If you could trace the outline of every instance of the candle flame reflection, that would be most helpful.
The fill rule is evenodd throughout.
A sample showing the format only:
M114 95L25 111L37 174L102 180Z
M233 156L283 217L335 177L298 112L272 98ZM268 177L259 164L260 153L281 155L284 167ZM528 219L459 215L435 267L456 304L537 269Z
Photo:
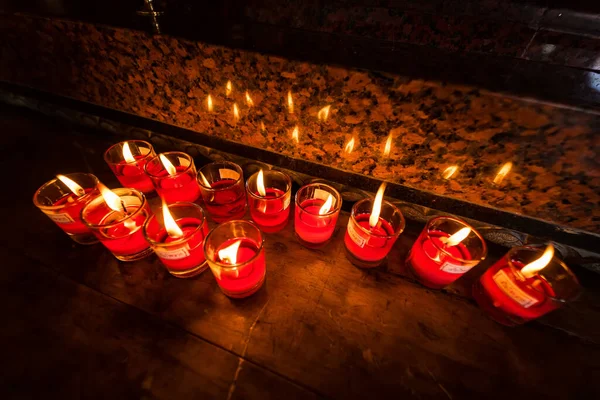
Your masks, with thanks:
M393 137L391 132L386 141L384 151L383 153L384 157L388 157L391 151L391 146Z
M455 246L459 244L465 239L466 239L471 232L471 228L467 227L464 227L449 237L447 238L440 238L444 243L445 241L446 246L449 247Z
M254 104L252 99L247 90L245 93L246 102L249 107L252 107Z
M237 239L234 243L227 247L218 251L218 255L221 260L229 264L233 265L237 263L237 254L242 241Z
M513 163L511 162L506 162L501 168L497 174L493 181L497 185L501 183L502 181L510 171L512 169Z
M294 105L291 91L288 91L287 97L288 109L290 114L293 114L294 112Z
M317 114L317 117L319 121L326 121L328 117L331 105L327 105L320 109Z
M443 178L447 180L451 178L458 170L458 166L454 165L446 168L442 174Z
M214 111L213 110L213 103L212 96L209 94L207 97L207 110L210 112Z
M159 154L159 158L164 167L167 171L170 176L172 176L176 175L177 171L175 167L174 166L165 155L161 154Z
M58 174L60 175L56 175L57 179L58 179L67 186L72 193L80 197L81 196L85 194L85 190L79 185L68 177Z
M297 142L295 143L299 143L299 129L297 125L296 125L293 130L292 133L292 138Z
M226 95L227 97L231 94L232 90L232 84L230 80L228 80L226 84Z
M201 171L199 171L199 175L201 179L203 184L208 188L210 188L212 187L210 183L205 176Z
M164 200L162 200L162 208L165 228L169 236L173 238L179 238L183 236L183 232L177 224L169 210L168 206Z
M107 187L103 184L99 182L97 185L103 199L110 209L114 211L121 212L127 212L119 196L113 192Z
M386 188L386 184L384 181L380 186L376 194L373 204L373 206L369 220L369 224L372 229L378 224L381 211L381 207L385 190Z
M346 145L344 149L344 153L345 152L349 154L354 150L355 142L355 140L353 136L351 139Z
M320 209L319 211L319 215L324 215L328 213L331 209L333 204L333 196L330 194L329 194L327 199Z
M546 248L543 254L537 259L529 263L522 268L520 272L526 278L530 278L549 264L552 259L554 255L554 248L552 244L549 244Z
M236 121L238 121L240 117L239 116L239 111L238 107L236 103L234 103L233 106L233 114Z
M264 177L263 170L261 169L258 174L257 181L257 190L261 196L265 197L266 196L266 192L264 184Z
M125 142L123 145L122 154L125 161L129 163L134 162L136 161L133 155L128 142Z

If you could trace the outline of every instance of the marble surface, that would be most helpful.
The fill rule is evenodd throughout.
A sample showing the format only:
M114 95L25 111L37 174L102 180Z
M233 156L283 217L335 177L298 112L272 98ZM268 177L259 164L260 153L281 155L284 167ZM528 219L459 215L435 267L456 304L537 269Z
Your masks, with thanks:
M600 162L598 158L600 119L599 114L532 102L481 91L472 87L412 79L398 75L311 64L169 37L154 37L142 32L72 22L23 17L2 16L0 20L0 33L6 40L0 42L0 79L30 86L236 141L245 144L351 171L397 182L423 190L554 222L565 226L600 233ZM496 174L505 162L513 162L513 169L500 184L492 183ZM448 181L441 176L451 165L459 166L458 172ZM323 106L330 106L328 120L319 122L317 113ZM383 156L384 145L392 134L390 156ZM207 94L212 96L214 107L212 113L207 110ZM294 112L290 113L287 100L288 92L292 93ZM343 151L353 138L354 147L351 153ZM226 95L226 82L232 81L232 92ZM297 143L292 136L295 125L299 127ZM233 104L238 106L239 120L233 116ZM251 107L246 100L246 90L252 99Z

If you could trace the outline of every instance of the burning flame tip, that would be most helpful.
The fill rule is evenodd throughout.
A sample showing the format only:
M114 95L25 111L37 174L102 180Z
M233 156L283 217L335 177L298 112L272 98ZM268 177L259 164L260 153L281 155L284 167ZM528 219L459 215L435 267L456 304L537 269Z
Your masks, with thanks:
M103 184L100 181L97 186L100 191L101 195L103 199L110 209L114 211L121 212L127 212L122 202L120 197Z
M263 170L261 169L258 174L257 181L257 190L261 196L265 197L266 195L266 190L264 184L264 177Z
M183 236L183 232L174 219L172 215L169 210L167 203L163 199L162 204L163 215L165 228L169 236L173 238L179 238Z
M449 237L447 238L443 238L446 246L449 247L455 246L459 244L468 237L468 236L471 232L471 228L467 227L463 227L455 233Z
M170 176L172 176L176 175L177 171L173 164L170 161L165 155L161 154L159 154L159 158L164 167L167 171Z
M124 142L122 151L123 157L126 162L135 162L135 159L130 148L130 146L128 142Z
M329 194L327 199L320 209L319 210L319 215L324 215L331 211L331 209L333 205L333 196L330 194Z
M238 239L233 243L229 246L225 248L218 251L218 256L223 262L227 261L227 263L232 265L237 263L237 254L242 241Z
M386 187L386 183L384 181L380 186L376 194L373 204L373 206L369 220L369 224L372 229L378 224L381 211L381 208Z
M75 182L69 178L63 175L59 174L60 175L56 175L57 179L67 186L72 193L80 197L81 196L85 194L85 190L79 185Z
M520 271L522 275L526 278L530 278L544 268L550 263L554 256L554 248L552 244L549 244L546 248L543 254L537 259L524 266Z

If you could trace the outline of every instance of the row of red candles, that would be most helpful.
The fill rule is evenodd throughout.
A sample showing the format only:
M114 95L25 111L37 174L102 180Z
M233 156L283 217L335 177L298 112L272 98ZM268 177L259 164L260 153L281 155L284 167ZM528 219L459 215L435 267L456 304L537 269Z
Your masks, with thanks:
M233 163L224 161L207 164L197 171L191 156L180 152L155 153L151 145L143 140L117 143L106 151L105 159L124 188L110 190L90 174L78 173L58 176L41 187L34 196L34 203L78 243L87 244L100 241L121 261L138 260L154 252L172 275L179 277L195 276L210 267L222 291L231 298L247 297L259 290L265 280L266 266L262 232L273 233L285 228L289 218L292 184L287 174L272 170L256 172L244 185L242 168ZM473 293L480 306L499 322L512 325L534 319L556 309L563 302L574 297L580 291L577 279L563 262L556 258L551 245L544 251L531 247L515 248L485 272L473 287ZM460 219L442 216L431 219L412 247L406 263L420 282L427 287L439 289L449 285L484 259L488 253L485 241L475 229ZM355 265L365 268L378 267L386 258L405 226L404 216L396 206L383 199L385 188L383 183L375 197L361 200L353 206L344 239L347 257ZM315 183L301 187L295 195L295 235L304 247L317 248L326 244L333 236L342 203L341 195L330 185ZM161 215L151 213L145 195L156 190L162 200ZM204 208L218 227L209 230ZM253 223L243 220L248 206Z

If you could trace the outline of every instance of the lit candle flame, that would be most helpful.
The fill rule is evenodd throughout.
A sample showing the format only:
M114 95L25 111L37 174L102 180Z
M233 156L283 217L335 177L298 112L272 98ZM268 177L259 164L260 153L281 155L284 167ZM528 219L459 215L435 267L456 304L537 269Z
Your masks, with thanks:
M445 242L446 247L450 247L455 246L459 244L465 239L466 239L471 232L471 228L467 227L464 227L449 237L447 238L440 238L442 242Z
M183 236L183 232L174 219L166 203L163 198L162 203L162 208L165 228L169 236L173 238L179 238Z
M497 174L493 181L497 185L501 183L502 181L510 171L513 165L512 162L506 162L501 168Z
M236 264L237 260L237 254L242 241L237 239L234 243L227 247L218 251L218 255L220 259L224 262L226 261L227 263L232 265Z
M450 166L445 169L442 175L444 179L448 180L449 179L458 171L458 166L454 165L452 166Z
M80 197L84 195L85 194L85 190L79 185L68 177L58 174L60 175L56 175L57 179L58 179L67 186L72 193Z
M122 153L124 160L129 163L131 162L135 162L136 161L132 153L128 142L125 142L123 146Z
M227 97L231 94L232 90L232 84L230 80L228 80L226 86L226 95Z
M355 140L353 136L348 143L346 145L344 151L345 152L349 154L353 151L355 143Z
M207 110L210 112L214 111L213 110L213 103L212 96L209 94L207 97Z
M546 248L543 254L539 258L524 266L520 271L522 275L526 278L530 278L548 265L552 259L554 255L554 248L550 243Z
M201 171L199 171L199 175L202 180L203 184L207 187L209 188L213 187L211 185L205 176Z
M372 229L378 224L381 211L381 207L385 190L386 188L386 184L384 181L380 186L376 194L371 213L369 220L369 224Z
M239 119L239 111L238 107L236 103L234 103L233 106L233 114L236 121L240 120Z
M288 91L287 99L288 105L288 109L290 114L293 114L294 112L294 105L291 91Z
M266 192L264 184L264 179L263 170L261 169L258 174L257 181L257 190L261 196L265 197L266 196Z
M386 141L383 154L385 156L383 157L388 157L391 151L392 140L393 138L392 133L390 133Z
M122 201L121 201L120 197L103 184L99 182L97 185L104 200L108 207L114 211L121 212L127 212Z
M159 158L164 167L167 171L170 176L173 176L177 174L177 171L173 164L171 163L167 157L162 154L159 154Z
M295 143L299 143L299 129L297 125L296 125L293 130L292 133L292 138L297 142Z
M327 199L320 209L319 211L319 215L324 215L328 213L331 209L333 204L333 196L330 194L329 194Z
M246 101L248 106L251 107L254 105L253 101L247 90L245 93L245 95Z
M328 117L331 105L327 105L320 109L317 114L317 117L319 121L326 121Z

